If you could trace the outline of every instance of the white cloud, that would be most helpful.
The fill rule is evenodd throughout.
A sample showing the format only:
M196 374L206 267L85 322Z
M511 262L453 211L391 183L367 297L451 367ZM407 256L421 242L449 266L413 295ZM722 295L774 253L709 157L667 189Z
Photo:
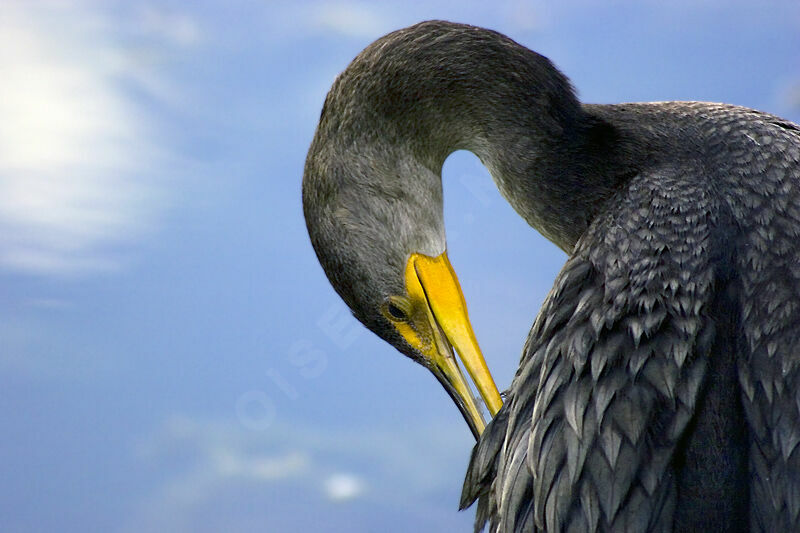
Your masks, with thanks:
M138 453L143 468L153 468L165 474L165 479L141 502L126 531L192 531L197 516L215 502L243 489L246 493L276 495L293 488L306 494L309 500L344 505L357 501L385 507L418 508L419 512L432 512L451 517L457 511L455 497L451 505L432 509L429 502L432 495L460 486L472 442L468 431L459 425L443 426L416 425L399 431L395 428L325 428L297 423L274 423L266 431L255 431L235 422L175 416L139 444Z
M306 454L296 451L292 451L274 456L259 454L243 454L231 449L222 448L215 451L212 456L212 471L222 477L249 479L260 481L271 481L294 477L305 472L309 465L309 459Z
M2 2L0 9L0 102L0 266L18 271L61 274L115 268L120 260L109 251L148 231L161 208L160 186L153 176L166 159L154 122L143 105L135 103L129 92L138 82L126 73L126 55L110 36L109 21L82 7L65 8L55 4Z
M365 488L364 483L359 477L348 473L337 473L327 478L324 483L324 490L327 497L331 500L337 502L342 502L351 500L361 495Z

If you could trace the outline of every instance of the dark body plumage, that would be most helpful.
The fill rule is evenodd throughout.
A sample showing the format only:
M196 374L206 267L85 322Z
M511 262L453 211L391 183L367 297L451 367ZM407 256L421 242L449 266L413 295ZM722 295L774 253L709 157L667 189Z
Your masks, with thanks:
M532 328L506 402L477 445L464 489L463 504L484 493L479 513L501 531L798 531L800 502L800 290L800 130L796 125L763 113L720 104L662 103L583 107L586 112L612 126L621 137L636 139L639 149L628 157L637 170L607 203L576 244Z
M504 196L531 225L570 254L532 328L503 407L481 437L473 453L461 501L464 507L479 499L478 526L488 519L491 531L800 531L800 128L772 115L730 105L688 102L605 105L579 105L566 79L544 58L491 31L443 22L428 22L388 35L367 48L338 80L329 94L305 170L304 201L311 239L331 281L361 321L403 351L409 351L382 320L371 313L371 264L388 280L391 262L372 257L354 274L347 270L355 240L400 264L407 250L380 237L406 218L391 215L395 206L441 204L441 183L431 185L449 152L469 148L485 163ZM422 242L421 229L408 222L401 243ZM356 215L360 201L371 207L369 217ZM441 223L428 215L420 225ZM358 196L339 193L359 187ZM351 218L339 225L337 212Z

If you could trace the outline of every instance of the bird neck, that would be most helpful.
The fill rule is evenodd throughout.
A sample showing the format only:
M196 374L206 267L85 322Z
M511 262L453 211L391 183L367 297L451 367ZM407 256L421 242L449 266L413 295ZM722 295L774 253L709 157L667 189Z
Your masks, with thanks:
M521 66L504 71L495 68L488 71L485 63L451 73L440 74L449 63L439 62L439 75L422 73L416 79L420 86L407 88L416 98L396 98L391 102L411 102L407 106L388 115L395 117L391 128L400 146L405 146L415 159L441 179L442 164L453 151L462 150L473 152L487 168L502 195L529 224L568 254L620 182L623 166L619 157L621 142L617 131L608 123L583 108L575 97L568 81L544 58L526 50L528 72ZM420 172L409 178L425 180Z
M531 226L569 253L605 199L612 194L617 180L603 171L616 167L608 162L613 159L615 136L611 126L583 110L568 81L546 58L495 32L432 22L425 29L414 27L396 32L374 43L358 56L334 86L325 105L340 122L329 125L340 133L349 132L350 146L369 146L370 159L383 152L386 159L410 161L441 178L442 165L450 153L462 149L475 153L488 168L502 195ZM406 180L429 180L428 172L400 172ZM424 184L409 184L412 190L425 191Z
M571 253L576 243L606 203L635 170L633 162L627 155L629 142L613 125L590 112L585 112L576 101L577 109L566 109L550 106L544 110L537 106L526 111L529 118L527 122L504 121L493 125L491 133L465 147L477 155L488 169L501 194L526 222L567 253Z

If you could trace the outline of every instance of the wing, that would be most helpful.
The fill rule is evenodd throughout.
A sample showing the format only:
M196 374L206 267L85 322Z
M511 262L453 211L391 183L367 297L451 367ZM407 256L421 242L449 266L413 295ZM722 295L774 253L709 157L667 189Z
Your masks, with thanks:
M737 257L741 298L743 355L739 367L739 375L750 436L750 468L752 472L751 506L751 527L753 531L800 531L800 388L800 126L763 114L760 129L753 132L754 124L748 126L750 150L737 153L739 174L730 176L731 208L743 222L741 253ZM731 130L743 130L742 124L731 124Z
M716 340L712 308L723 282L716 270L714 228L720 224L717 206L701 180L687 178L698 174L687 173L638 176L609 204L611 208L593 223L562 270L528 337L521 362L503 409L474 450L462 504L481 495L484 514L490 514L492 531L671 531L678 498L673 465L678 445L695 413L698 396L706 377L710 352Z

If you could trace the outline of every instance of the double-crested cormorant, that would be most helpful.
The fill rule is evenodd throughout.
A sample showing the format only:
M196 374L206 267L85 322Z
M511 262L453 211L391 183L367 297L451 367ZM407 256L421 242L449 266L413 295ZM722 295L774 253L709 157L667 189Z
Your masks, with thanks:
M479 499L477 527L489 520L492 531L800 531L800 127L767 113L722 104L674 102L603 105L579 104L567 79L548 60L494 31L446 22L426 22L387 35L366 48L336 80L326 100L305 167L302 200L311 241L331 283L362 323L402 352L431 369L455 400L476 435L484 428L480 412L450 351L457 349L494 417L476 444L464 487L462 506ZM458 148L473 151L488 168L502 194L529 224L570 255L529 334L518 370L502 404L471 332L461 291L447 259L442 213L441 167L447 156Z

